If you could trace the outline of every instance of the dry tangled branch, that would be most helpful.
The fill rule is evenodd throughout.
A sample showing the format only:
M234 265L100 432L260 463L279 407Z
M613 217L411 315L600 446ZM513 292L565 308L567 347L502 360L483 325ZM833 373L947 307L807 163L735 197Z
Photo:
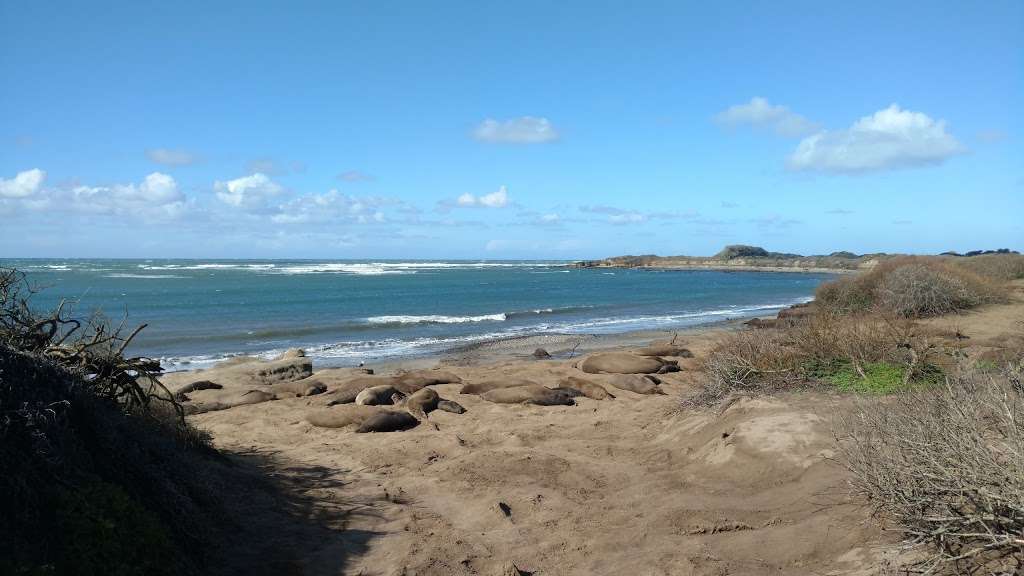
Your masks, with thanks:
M876 513L904 536L908 545L924 555L911 569L919 573L994 574L1017 574L1024 569L1024 385L1021 378L1023 364L1016 363L997 375L965 371L941 387L907 390L882 407L875 403L861 405L850 417L841 418L836 431L842 462L851 474L851 487L856 495L867 500Z
M85 320L74 318L67 301L62 301L50 312L41 312L31 307L31 298L35 292L20 271L0 268L0 341L17 350L45 357L82 376L96 395L116 401L125 411L148 414L154 400L168 404L183 422L183 410L157 378L162 370L159 361L144 357L125 357L124 353L132 341L145 326L144 324L129 332L125 331L124 321L114 328L97 315Z

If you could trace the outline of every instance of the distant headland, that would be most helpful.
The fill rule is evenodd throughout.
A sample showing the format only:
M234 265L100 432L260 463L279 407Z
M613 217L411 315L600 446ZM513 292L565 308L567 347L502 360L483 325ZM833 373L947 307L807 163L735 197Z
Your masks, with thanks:
M772 252L758 246L742 245L728 245L715 255L707 257L679 255L675 256L635 255L618 256L597 260L578 261L572 266L582 268L649 268L695 270L770 271L777 272L838 272L843 273L871 269L881 261L902 255L885 253L856 254L848 251L839 251L824 255L803 255L791 253ZM940 254L951 257L968 257L987 254L1012 253L1017 252L1005 248L996 250L975 250L962 254L950 251Z

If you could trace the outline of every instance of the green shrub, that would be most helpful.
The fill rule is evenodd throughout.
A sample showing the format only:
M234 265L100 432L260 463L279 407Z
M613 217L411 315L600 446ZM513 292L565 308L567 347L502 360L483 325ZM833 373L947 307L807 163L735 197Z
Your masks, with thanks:
M861 373L853 363L843 363L839 369L823 378L842 392L853 392L863 394L891 394L897 392L906 387L908 367L886 362L874 362L861 365ZM932 365L928 365L920 370L911 383L916 384L934 384L940 381L943 375L942 370Z

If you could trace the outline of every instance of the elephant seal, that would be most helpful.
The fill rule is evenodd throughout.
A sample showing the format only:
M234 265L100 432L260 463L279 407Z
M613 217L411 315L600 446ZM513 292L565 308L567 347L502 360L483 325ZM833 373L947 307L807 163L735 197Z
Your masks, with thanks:
M582 361L577 367L584 372L593 374L600 373L631 374L645 374L656 373L666 362L660 358L656 357L637 356L633 354L620 352L610 352L591 355Z
M480 382L465 384L460 391L461 394L481 394L497 389L536 385L538 383L529 380L518 378L504 378L500 380L489 380Z
M306 421L314 426L326 428L341 428L354 425L360 425L369 418L382 412L387 409L377 406L367 406L352 404L349 404L332 408L322 409L311 412L306 416Z
M409 413L422 420L426 418L428 413L436 409L440 400L439 395L432 388L424 388L407 397L404 404Z
M537 348L532 354L533 357L537 359L549 359L553 356L544 348Z
M326 391L326 385L318 381L307 378L306 379L290 382L285 382L271 385L269 389L278 399L294 397L301 397L320 394Z
M456 402L449 400L439 400L437 407L437 409L449 412L458 414L462 414L466 412L465 408Z
M627 374L617 374L609 377L607 381L611 386L640 394L666 394L658 385L661 381L653 376L649 375Z
M493 403L510 404L531 404L543 406L562 405L574 405L575 403L571 395L564 391L550 389L536 384L494 389L480 395L482 399Z
M223 389L222 385L206 380L200 380L185 385L171 391L173 396L180 401L188 401L187 393L188 394L195 391L214 389Z
M577 390L583 395L589 398L597 400L612 399L616 398L603 387L593 382L575 376L571 376L562 380L559 384L559 388L569 388Z
M403 411L395 411L385 410L366 419L362 423L356 430L357 433L376 432L387 432L407 430L416 426L419 424L419 420L407 412Z
M685 348L670 344L652 344L652 345L634 350L633 353L640 356L652 356L659 357L663 356L689 358L693 357L692 352Z
M355 399L355 403L359 405L374 405L393 404L393 396L402 393L392 385L380 385L366 388L359 393Z
M343 383L337 388L330 393L332 398L328 405L329 406L354 402L359 393L367 388L384 385L393 385L394 379L389 377L373 376L359 376Z

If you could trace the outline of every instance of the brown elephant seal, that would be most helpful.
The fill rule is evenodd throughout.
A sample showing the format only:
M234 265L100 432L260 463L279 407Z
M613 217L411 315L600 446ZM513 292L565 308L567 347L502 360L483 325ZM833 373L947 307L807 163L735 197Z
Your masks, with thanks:
M569 388L577 390L584 396L596 400L612 399L616 398L603 387L593 382L575 376L571 376L562 380L559 384L559 388Z
M366 419L362 423L356 430L357 433L403 431L414 427L419 424L419 420L405 411L395 411L385 410Z
M331 400L327 406L350 403L354 402L359 393L367 388L384 385L393 385L394 379L389 377L373 376L361 376L345 381L330 393Z
M537 359L549 359L553 356L544 348L537 348L532 354L533 357Z
M286 382L270 385L269 390L279 399L293 397L301 397L320 394L326 391L327 387L321 382L307 378L306 379L290 382Z
M503 378L499 380L489 380L480 382L465 384L460 391L461 394L482 394L494 390L505 388L511 388L524 386L537 385L534 381L518 378Z
M389 385L381 385L367 388L361 391L355 398L355 403L359 405L376 405L393 404L393 396L402 394L396 387Z
M575 405L572 395L563 390L556 390L535 384L529 385L494 389L480 395L482 399L490 402L504 404L530 404L543 406L564 405Z
M634 350L633 353L640 356L651 356L660 357L665 356L672 357L693 358L692 351L682 347L670 344L652 344L652 345Z
M465 413L466 409L461 405L456 402L449 400L443 399L438 401L437 409L452 413L461 414Z
M367 419L382 412L385 408L377 406L367 406L352 404L348 404L336 407L316 410L306 415L306 421L315 426L325 428L341 428L354 425L360 425Z
M607 382L614 387L640 394L666 394L658 385L662 382L656 377L649 375L627 374L617 374L608 377Z
M436 409L440 400L440 398L436 391L430 388L424 388L405 398L404 406L411 414L422 420L426 418L428 413Z
M214 389L223 389L222 385L206 380L199 380L185 385L173 390L172 395L180 401L188 401L187 393L188 394L195 391Z
M591 355L582 361L577 367L584 372L593 374L602 373L627 374L645 374L656 373L666 363L661 358L655 357L638 356L633 354L621 352L611 352Z

